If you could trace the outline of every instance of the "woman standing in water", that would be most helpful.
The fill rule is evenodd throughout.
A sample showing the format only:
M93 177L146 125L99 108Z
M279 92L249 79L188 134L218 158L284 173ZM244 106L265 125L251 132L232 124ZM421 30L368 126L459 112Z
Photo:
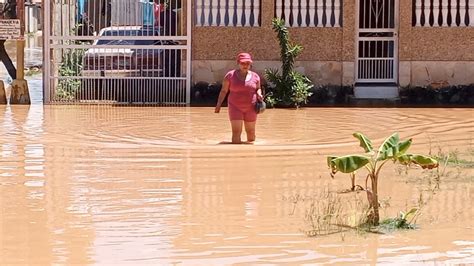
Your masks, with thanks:
M228 111L232 129L232 143L237 144L242 143L241 136L243 125L245 128L248 143L256 140L255 126L256 127L257 114L255 108L256 101L263 101L260 79L258 74L250 70L252 62L251 54L245 53L240 53L237 57L237 62L240 68L229 71L225 76L215 109L215 113L219 113L223 102L229 92L228 103Z

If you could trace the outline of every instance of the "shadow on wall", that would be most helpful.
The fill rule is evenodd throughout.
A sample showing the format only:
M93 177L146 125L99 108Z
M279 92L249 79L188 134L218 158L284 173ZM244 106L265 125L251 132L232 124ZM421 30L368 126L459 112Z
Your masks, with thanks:
M222 84L220 83L197 82L191 89L191 105L198 106L215 106L217 102L218 97ZM226 103L225 100L223 107Z

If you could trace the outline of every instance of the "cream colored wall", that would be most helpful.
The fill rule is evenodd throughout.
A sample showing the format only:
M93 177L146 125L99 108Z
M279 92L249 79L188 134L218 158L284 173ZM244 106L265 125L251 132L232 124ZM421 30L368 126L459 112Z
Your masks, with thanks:
M400 86L405 86L409 85L418 86L426 86L431 85L435 87L454 85L459 85L474 84L474 61L402 61L400 64Z
M262 4L261 27L199 27L193 26L192 31L192 60L233 60L238 53L242 51L247 51L251 53L257 61L279 60L279 54L280 50L277 37L272 28L272 22L274 6L274 0L262 0ZM343 9L348 11L343 13L344 27L328 28L315 27L301 28L289 28L290 37L294 42L303 46L304 50L298 59L304 61L341 61L347 59L353 60L354 56L354 3L349 3L353 1L344 1Z
M399 34L400 40L399 57L400 55L399 74L399 82L400 86L406 86L410 84L417 86L424 86L431 85L438 86L474 84L474 28L470 27L448 28L450 27L437 27L429 28L412 26L412 1L400 1L400 29Z
M298 61L295 65L295 70L308 76L315 85L352 85L354 81L354 66L353 62L323 61ZM210 83L222 82L223 77L228 71L237 67L235 61L225 60L194 60L192 76L194 82L202 81ZM258 73L263 78L265 69L270 68L280 69L281 65L280 61L268 61L262 60L260 61L255 61L252 67L252 70Z
M253 69L262 76L265 68L277 68L281 66L278 41L275 33L272 29L271 21L273 17L274 0L262 0L262 11L268 10L272 12L262 12L261 27L246 28L242 27L192 27L192 79L193 83L204 81L211 83L220 82L227 71L236 67L235 57L239 52L246 51L250 52L254 58ZM296 43L302 45L304 49L295 65L296 69L307 76L317 85L327 85L354 84L354 69L353 65L354 55L354 13L355 7L353 1L344 1L343 12L344 27L340 28L289 28L290 38Z
M399 52L401 61L459 61L474 62L474 27L412 27L412 1L400 1L400 30L399 34L400 40L400 48Z

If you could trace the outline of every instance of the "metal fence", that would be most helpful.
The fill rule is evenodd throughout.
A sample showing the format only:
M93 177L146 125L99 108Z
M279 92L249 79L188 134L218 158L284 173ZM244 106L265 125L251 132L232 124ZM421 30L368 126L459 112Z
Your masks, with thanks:
M44 25L45 59L44 73L45 103L91 103L95 104L110 103L165 104L184 104L190 102L190 60L190 29L191 25L190 21L191 3L185 0L54 0L44 6L45 21Z

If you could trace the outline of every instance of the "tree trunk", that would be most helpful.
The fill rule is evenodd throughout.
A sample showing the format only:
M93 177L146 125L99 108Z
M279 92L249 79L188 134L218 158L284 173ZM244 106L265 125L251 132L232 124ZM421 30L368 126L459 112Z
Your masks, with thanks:
M372 183L373 199L372 197L373 203L372 201L374 215L373 220L373 225L378 225L380 217L379 216L379 209L378 194L378 190L377 185L378 187L378 181L376 177L373 177Z
M350 174L352 187L351 186L351 191L355 191L355 176L354 172Z
M368 216L368 223L375 226L379 224L379 205L378 198L377 181L375 177L376 176L370 175L371 181L371 190L367 190L367 195L369 203L369 206L371 211Z

